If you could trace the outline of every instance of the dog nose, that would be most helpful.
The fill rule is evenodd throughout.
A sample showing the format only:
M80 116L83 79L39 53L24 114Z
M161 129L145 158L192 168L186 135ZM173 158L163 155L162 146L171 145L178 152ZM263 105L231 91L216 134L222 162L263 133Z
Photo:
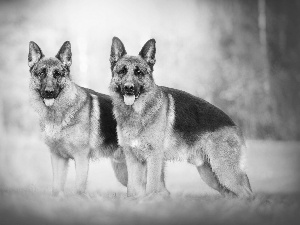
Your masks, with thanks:
M128 83L124 85L124 88L126 92L133 92L134 90L134 85L132 83Z
M54 94L54 91L52 90L45 90L46 99L47 98L53 98Z

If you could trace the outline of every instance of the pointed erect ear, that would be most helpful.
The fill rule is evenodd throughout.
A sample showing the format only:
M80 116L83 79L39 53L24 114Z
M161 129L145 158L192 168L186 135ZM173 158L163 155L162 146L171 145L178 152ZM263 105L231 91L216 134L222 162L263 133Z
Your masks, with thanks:
M44 56L41 50L37 44L35 42L31 41L30 40L29 46L28 63L28 64L30 68L34 66L43 56L44 58Z
M123 44L119 38L115 37L113 37L111 49L110 61L111 65L111 68L112 70L118 60L126 54L128 54L127 53Z
M150 40L146 42L146 43L143 47L139 54L148 64L151 68L152 70L156 61L155 57L156 49L156 45L155 47L156 42L155 39L150 39Z
M71 45L69 41L66 41L62 46L56 56L56 58L58 58L62 63L68 67L70 67L72 63L72 58Z

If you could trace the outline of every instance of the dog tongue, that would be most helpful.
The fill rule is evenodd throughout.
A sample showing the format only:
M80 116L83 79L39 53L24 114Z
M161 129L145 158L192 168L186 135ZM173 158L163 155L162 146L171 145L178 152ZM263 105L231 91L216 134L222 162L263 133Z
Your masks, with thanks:
M46 106L52 106L54 103L54 98L50 99L44 99L44 102Z
M135 95L124 95L124 101L126 105L132 105L134 103L135 99Z

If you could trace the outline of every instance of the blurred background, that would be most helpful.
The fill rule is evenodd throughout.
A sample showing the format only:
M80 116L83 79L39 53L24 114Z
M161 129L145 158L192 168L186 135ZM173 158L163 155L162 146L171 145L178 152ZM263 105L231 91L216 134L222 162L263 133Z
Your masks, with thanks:
M154 77L157 84L180 89L202 98L214 104L230 115L242 129L247 139L251 139L248 150L250 175L257 187L272 188L276 191L276 186L269 187L268 179L278 183L282 190L294 189L299 181L297 175L299 160L300 120L300 2L296 0L238 0L142 1L137 0L123 1L100 1L92 0L72 1L8 0L0 2L0 168L0 182L2 187L15 188L32 186L46 188L51 184L51 170L49 153L41 138L38 122L38 117L29 104L29 82L30 76L27 61L29 41L34 41L39 45L46 56L54 56L65 40L69 40L72 44L73 60L71 71L74 81L83 86L108 94L108 87L111 76L109 60L112 37L117 35L123 42L128 54L136 55L149 38L155 38L157 43L156 64L154 68ZM100 189L103 178L107 189L126 190L114 180L108 161L99 164L106 166L108 172L99 174L98 164L93 164L90 179L95 189ZM180 189L183 182L171 187ZM99 178L99 185L94 182ZM175 177L177 170L172 171Z

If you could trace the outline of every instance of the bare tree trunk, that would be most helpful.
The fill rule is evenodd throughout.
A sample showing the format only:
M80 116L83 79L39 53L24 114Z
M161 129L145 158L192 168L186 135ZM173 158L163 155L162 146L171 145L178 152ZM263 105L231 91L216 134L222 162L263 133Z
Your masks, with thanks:
M266 0L266 13L267 37L268 57L270 64L270 72L271 76L270 83L270 91L276 103L276 110L277 118L276 129L278 129L280 135L279 138L288 139L300 139L300 130L298 125L300 121L299 117L300 113L300 108L299 104L300 96L300 81L299 77L300 71L300 43L299 39L300 35L300 2L297 0L291 0L287 1L281 0Z
M261 50L263 56L264 62L264 69L265 69L264 73L267 78L266 80L269 81L270 71L270 67L268 58L267 53L268 55L267 35L266 30L266 0L258 0L258 13L259 11L258 18L259 36L260 40ZM266 93L269 93L269 82L267 82L266 81L265 86Z
M6 134L4 120L4 112L3 101L0 97L0 151L2 151L4 147L4 142L6 138Z
M79 71L78 83L81 85L85 87L89 87L88 70L88 62L87 51L87 47L88 43L87 42L87 37L84 35L82 35L77 38L77 43L79 59Z

